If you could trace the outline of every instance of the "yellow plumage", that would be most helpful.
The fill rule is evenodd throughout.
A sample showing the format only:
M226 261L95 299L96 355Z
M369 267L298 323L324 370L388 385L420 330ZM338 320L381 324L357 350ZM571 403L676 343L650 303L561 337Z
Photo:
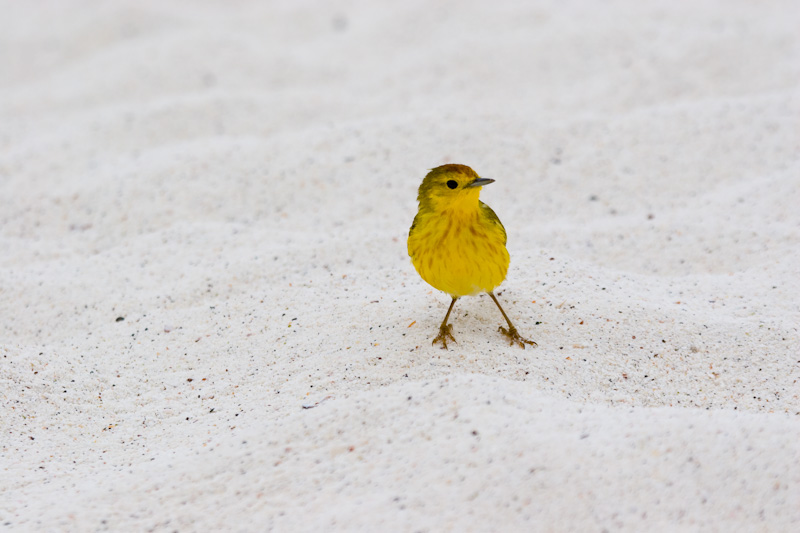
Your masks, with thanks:
M431 170L420 185L418 196L419 210L409 231L408 252L414 266L421 277L434 288L450 294L453 300L435 342L440 341L446 349L446 338L454 339L446 322L455 301L460 297L487 292L497 304L509 324L509 329L499 328L507 335L522 346L535 343L520 337L492 292L505 279L510 259L506 246L506 231L499 219L491 208L479 200L480 188L495 181L481 178L470 168L464 165L448 164Z
M506 247L506 233L500 221L491 209L478 200L480 187L472 187L459 191L455 191L438 202L432 202L432 209L421 209L416 216L408 237L408 252L418 273L425 281L437 289L456 297L472 295L482 292L492 292L505 278L510 260Z

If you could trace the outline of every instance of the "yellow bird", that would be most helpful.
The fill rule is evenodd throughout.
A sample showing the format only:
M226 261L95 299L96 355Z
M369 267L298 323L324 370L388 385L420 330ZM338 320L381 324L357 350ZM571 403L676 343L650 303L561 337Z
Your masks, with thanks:
M448 164L432 169L426 176L419 187L418 196L419 208L409 232L408 252L414 266L422 279L435 288L449 294L453 298L433 344L441 342L443 348L447 348L447 340L456 341L447 322L457 298L486 292L497 305L508 325L508 330L502 326L498 329L514 343L524 348L526 343L536 347L536 343L521 336L502 308L492 291L505 280L510 258L506 245L506 230L492 208L479 200L481 187L493 183L493 179L480 178L468 165Z

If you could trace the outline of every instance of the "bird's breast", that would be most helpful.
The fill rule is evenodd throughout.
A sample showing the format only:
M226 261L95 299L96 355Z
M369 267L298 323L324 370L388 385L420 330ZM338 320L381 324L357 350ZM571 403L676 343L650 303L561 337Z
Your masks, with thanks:
M434 287L454 296L462 296L491 291L505 279L510 257L506 249L504 233L494 222L485 220L477 210L472 213L449 212L418 214L408 240L408 250L415 268L423 279Z

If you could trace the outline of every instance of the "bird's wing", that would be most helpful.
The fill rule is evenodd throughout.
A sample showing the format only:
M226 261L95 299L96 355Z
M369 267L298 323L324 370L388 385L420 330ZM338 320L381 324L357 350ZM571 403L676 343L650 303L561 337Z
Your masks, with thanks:
M503 244L505 245L507 241L507 236L506 231L502 223L499 218L493 210L486 204L481 201L479 201L480 208L482 211L491 222L497 225L501 232L503 237Z

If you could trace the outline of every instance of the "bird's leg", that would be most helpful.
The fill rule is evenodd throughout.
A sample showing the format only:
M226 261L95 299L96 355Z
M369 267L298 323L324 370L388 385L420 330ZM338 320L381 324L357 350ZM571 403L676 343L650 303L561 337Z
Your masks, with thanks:
M452 341L456 342L451 332L452 328L452 325L448 325L447 322L450 314L457 299L457 297L453 297L445 317L439 329L439 333L431 343L435 345L437 342L441 342L443 350L448 348L446 343L448 338Z
M493 293L489 291L489 295L498 307L503 316L508 324L509 328L507 329L501 326L498 329L509 339L512 346L516 342L521 348L525 349L525 344L529 344L533 346L537 346L536 342L527 339L521 336L504 311L499 302Z

